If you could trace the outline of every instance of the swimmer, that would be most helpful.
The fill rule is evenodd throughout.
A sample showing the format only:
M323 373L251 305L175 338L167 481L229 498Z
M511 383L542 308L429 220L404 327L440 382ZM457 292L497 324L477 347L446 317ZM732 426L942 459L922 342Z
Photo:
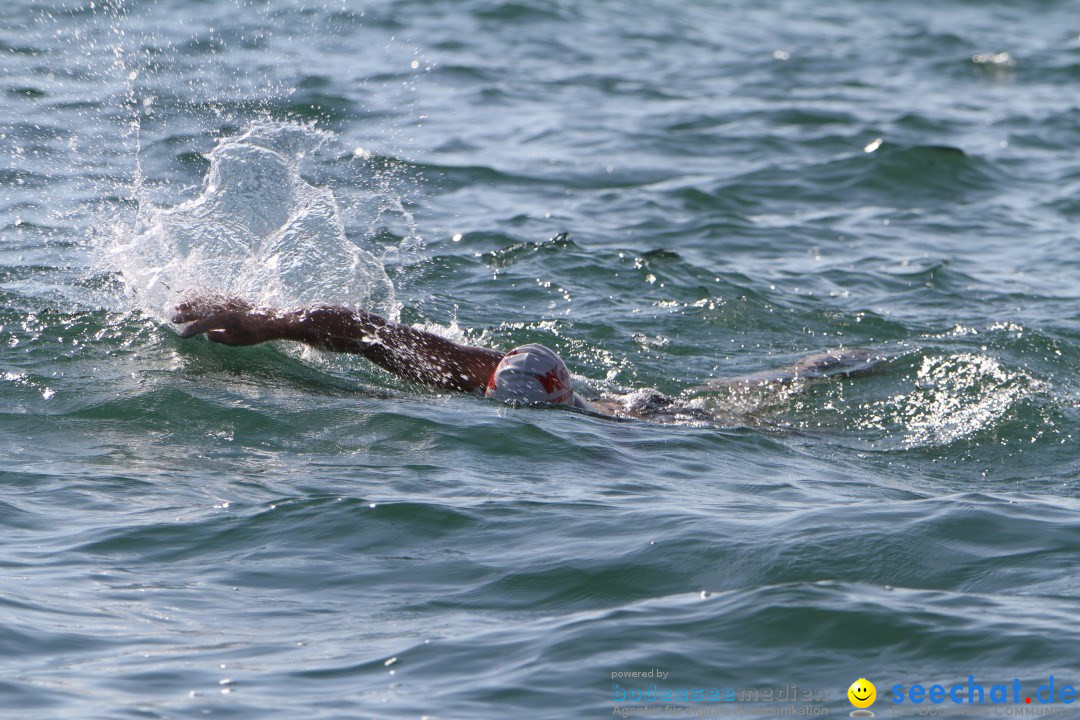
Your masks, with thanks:
M183 339L205 334L210 341L232 346L245 346L278 340L296 341L323 351L358 354L402 379L440 389L477 394L511 403L564 405L603 415L654 419L678 413L678 401L658 392L642 391L627 404L599 397L588 401L575 392L567 366L555 352L540 344L527 344L506 352L456 343L440 336L385 319L374 313L329 304L289 310L256 307L243 299L203 297L180 302L171 321L186 325L179 334ZM707 392L725 388L743 388L769 383L788 383L801 379L822 379L836 375L849 375L873 370L884 358L863 350L839 350L809 356L789 367L738 378L711 381L697 389Z
M330 305L290 310L258 308L241 299L196 298L179 304L172 319L177 324L190 323L179 334L186 339L205 333L210 341L233 346L243 346L278 340L296 341L323 351L359 354L380 367L405 380L441 389L482 394L502 401L529 404L565 404L587 410L592 409L573 389L570 374L564 362L555 352L540 344L523 345L506 352L460 344L434 334L391 321L371 312Z

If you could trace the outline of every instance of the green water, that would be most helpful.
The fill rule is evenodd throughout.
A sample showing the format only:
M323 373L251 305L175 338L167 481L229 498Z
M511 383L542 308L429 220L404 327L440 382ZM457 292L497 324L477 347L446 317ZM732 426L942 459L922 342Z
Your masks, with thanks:
M892 686L1022 683L1020 701L987 710L1048 709L1036 691L1054 677L1057 717L1080 716L1059 692L1078 683L1079 576L1080 256L1078 249L1080 14L1076 2L753 3L557 2L161 3L11 2L0 8L0 584L0 715L24 718L600 718L664 704L618 698L630 686L823 690L816 709L846 717L848 685L862 676L878 685L877 716L920 707L957 715L957 705L896 703ZM503 349L538 341L562 354L582 392L626 406L659 391L682 410L629 423L548 408L519 408L412 387L353 357L329 357L286 345L238 349L178 338L167 317L185 294L222 291L285 307L327 301L365 306L458 340ZM727 393L694 390L707 381L769 370L836 347L867 348L893 359L866 375ZM782 717L781 704L757 696L756 717ZM669 673L663 682L612 675L653 669ZM683 717L731 706L681 702Z

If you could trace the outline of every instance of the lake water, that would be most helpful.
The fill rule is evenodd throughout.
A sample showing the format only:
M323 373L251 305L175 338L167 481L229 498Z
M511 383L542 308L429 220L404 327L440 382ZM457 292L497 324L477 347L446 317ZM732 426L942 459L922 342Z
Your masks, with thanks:
M1019 706L1053 678L1058 715L1080 717L1059 690L1080 683L1080 243L1080 5L1073 1L863 3L476 0L361 3L14 0L0 10L0 716L27 718L600 718L664 708L648 688L757 688L756 717L782 716L779 687L814 691L813 710L848 716L847 686L860 677L878 685L877 716L917 705L895 702L892 686L1021 683ZM353 357L330 357L287 345L231 348L179 338L167 319L176 301L195 292L225 292L284 307L326 301L367 307L459 340L503 349L538 341L561 353L585 393L623 403L657 390L688 411L624 422L547 408L519 408L412 387ZM721 393L694 390L710 380L770 370L836 347L869 349L892 359L869 375ZM681 703L683 716L717 713L732 703Z

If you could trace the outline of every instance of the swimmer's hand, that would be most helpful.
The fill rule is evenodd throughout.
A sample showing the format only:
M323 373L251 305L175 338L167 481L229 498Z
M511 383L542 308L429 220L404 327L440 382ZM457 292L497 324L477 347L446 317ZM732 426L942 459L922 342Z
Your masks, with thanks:
M282 338L282 318L271 309L257 309L248 302L238 298L194 298L178 304L172 322L178 324L191 323L180 332L181 338L189 338L205 333L210 341L232 346L251 345Z

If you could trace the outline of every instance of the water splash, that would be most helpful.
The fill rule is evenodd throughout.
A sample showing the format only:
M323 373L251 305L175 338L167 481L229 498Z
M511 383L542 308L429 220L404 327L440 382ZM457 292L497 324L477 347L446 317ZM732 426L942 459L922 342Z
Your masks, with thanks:
M329 188L312 185L300 175L300 161L332 137L307 125L258 121L237 137L224 139L208 154L210 164L202 191L193 199L170 208L155 206L141 188L136 188L138 207L133 227L122 223L104 234L100 255L103 263L121 275L125 299L136 309L165 322L178 301L195 293L243 297L258 305L285 306L331 303L362 307L395 317L398 309L393 286L379 257L346 236L337 200Z
M992 427L1020 401L1043 388L1042 382L1019 370L1009 370L991 356L966 353L948 355L932 355L923 357L916 375L916 387L912 391L866 405L863 409L866 415L862 423L865 429L903 428L904 444L908 447L943 446Z

